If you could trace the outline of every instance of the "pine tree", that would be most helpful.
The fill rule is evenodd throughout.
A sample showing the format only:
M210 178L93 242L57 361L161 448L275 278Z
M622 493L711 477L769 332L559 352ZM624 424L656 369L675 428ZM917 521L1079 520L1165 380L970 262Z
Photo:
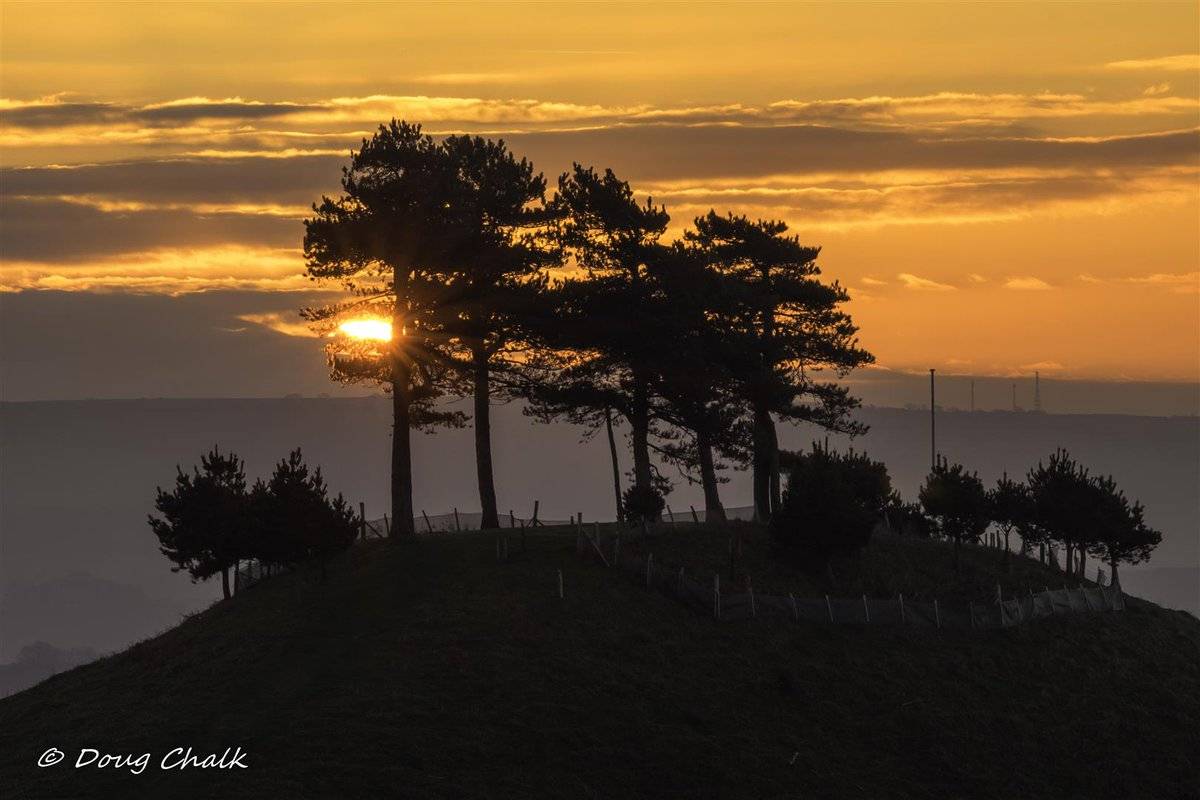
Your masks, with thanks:
M816 260L821 249L802 245L796 236L787 236L787 225L780 221L751 221L743 216L721 216L712 211L695 220L695 230L684 234L690 243L705 250L728 280L729 290L738 298L735 309L722 321L738 342L730 349L729 374L750 415L754 505L758 519L767 519L779 502L779 449L773 414L785 419L810 422L831 430L855 434L866 430L848 417L859 402L834 381L818 381L814 377L826 368L838 379L857 367L873 362L873 357L858 345L856 326L840 306L850 299L839 283L823 284Z
M989 516L1004 536L1005 562L1006 571L1011 571L1010 536L1013 529L1024 530L1029 526L1031 509L1028 490L1023 483L1011 481L1005 472L993 488L988 492Z
M194 467L190 475L178 467L174 489L170 492L157 488L155 506L161 517L149 516L148 522L160 543L160 551L175 564L171 571L187 570L194 581L203 581L218 573L222 576L223 597L230 598L229 568L246 555L248 543L245 533L248 525L246 483L243 462L233 453L224 456L216 446L201 458L201 467Z
M303 310L307 319L331 327L347 315L371 314L391 320L392 338L381 351L372 344L362 344L331 353L335 377L347 380L376 380L391 392L393 417L391 482L392 534L413 533L411 428L439 424L462 424L462 415L437 411L433 404L444 388L449 366L444 333L440 330L439 305L445 298L444 275L469 225L463 219L462 185L450 167L446 153L416 126L392 120L352 155L350 165L343 169L342 195L335 199L324 197L306 224L304 247L308 275L318 282L339 282L354 298L347 301Z
M1138 564L1149 559L1153 550L1162 540L1162 533L1151 528L1144 522L1144 508L1140 502L1130 501L1118 487L1111 476L1094 478L1092 482L1096 498L1093 514L1095 521L1094 541L1090 547L1090 552L1110 565L1113 585L1119 583L1118 563Z
M1094 484L1088 470L1071 457L1066 450L1060 448L1043 463L1039 461L1038 465L1029 471L1026 481L1029 491L1030 507L1033 524L1044 539L1061 543L1065 550L1065 573L1082 577L1082 555L1094 542L1096 519L1094 515L1097 496Z
M954 565L956 574L960 572L960 548L963 541L976 542L986 529L990 521L987 493L977 474L967 472L961 464L950 464L943 458L938 460L932 472L928 475L919 495L920 501L927 514L936 520L940 534L954 541Z

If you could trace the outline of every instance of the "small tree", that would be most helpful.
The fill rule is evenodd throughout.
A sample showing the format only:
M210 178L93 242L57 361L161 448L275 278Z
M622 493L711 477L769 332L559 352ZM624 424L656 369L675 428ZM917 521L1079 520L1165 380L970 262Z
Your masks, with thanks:
M319 563L323 579L328 559L353 544L357 529L356 514L341 494L331 499L319 467L311 471L305 463L299 448L277 464L269 482L257 481L251 493L255 521L254 552L262 561L281 564L295 564L314 561Z
M1030 506L1028 490L1023 483L1011 481L1005 472L997 482L995 487L988 492L989 516L1004 536L1005 554L1004 558L1006 571L1011 571L1011 556L1009 548L1011 532L1015 529L1026 529L1030 516Z
M963 541L976 541L986 529L990 520L987 493L976 473L967 473L961 464L950 465L943 457L936 464L920 491L920 501L927 514L935 519L940 533L954 541L954 565L956 574L960 572L960 548Z
M1082 576L1082 553L1094 540L1096 519L1095 515L1097 494L1095 485L1087 469L1074 460L1066 450L1060 448L1045 462L1030 470L1027 477L1032 520L1042 538L1062 543L1065 549L1064 572Z
M222 576L223 597L230 598L229 568L246 554L247 503L246 482L242 460L232 453L224 456L215 445L212 450L201 458L201 467L193 467L191 475L177 467L175 486L170 493L158 487L155 506L162 517L149 516L148 522L160 542L160 551L174 563L172 571L187 570L194 581L203 581L218 573Z
M1113 584L1119 583L1118 563L1136 564L1149 559L1154 548L1161 542L1162 534L1144 523L1144 509L1140 502L1128 500L1112 478L1112 476L1095 478L1092 483L1096 496L1095 514L1095 542L1091 545L1090 552L1110 565Z
M785 460L790 468L786 488L777 511L772 515L770 529L773 540L783 552L797 555L825 572L832 583L832 560L835 556L855 553L868 543L874 526L884 505L891 493L890 482L885 466L868 458L865 454L840 454L814 445L812 451L804 454L786 454Z
M665 507L665 499L662 493L653 486L641 486L635 483L624 492L622 500L624 519L632 525L642 522L651 522L659 520Z

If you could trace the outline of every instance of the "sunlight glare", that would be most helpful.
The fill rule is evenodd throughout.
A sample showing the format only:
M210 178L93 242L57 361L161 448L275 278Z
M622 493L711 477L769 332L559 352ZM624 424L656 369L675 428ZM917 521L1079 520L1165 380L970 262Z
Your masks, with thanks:
M392 337L392 331L391 324L386 320L375 318L365 318L345 321L338 326L338 331L344 335L354 338L381 341L389 341Z

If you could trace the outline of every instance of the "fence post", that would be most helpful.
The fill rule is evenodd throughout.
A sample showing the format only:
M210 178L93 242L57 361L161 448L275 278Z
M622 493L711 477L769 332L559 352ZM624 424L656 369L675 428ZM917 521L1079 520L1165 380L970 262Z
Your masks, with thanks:
M456 532L461 532L461 528L459 516L456 506L453 510L454 514L455 524L455 528Z
M665 505L667 511L671 526L673 529L675 526L675 522L673 513L671 510L669 505Z
M789 597L794 615L797 622L800 618L797 602L795 597L793 593L789 593Z
M747 575L746 580L747 586L747 590L749 597L752 618L756 618L756 605L754 593L750 576Z
M534 504L533 515L531 521L531 526L536 526L539 524L538 517L539 509L539 505L540 501L535 499Z
M713 592L713 598L714 618L720 620L721 616L720 599L719 573L714 573Z
M384 521L385 529L385 533L389 538L391 534L391 528L389 519L387 514L385 513L383 517Z
M698 515L695 509L694 505L690 506L693 519L695 525L699 527L700 521L699 523Z
M564 599L564 593L563 574L561 569L558 569L557 573L558 591L558 595L560 599Z
M515 528L516 526L515 521L515 517L514 513L510 508L510 528Z
M649 553L647 558L646 565L646 584L647 588L651 588L651 581L653 557L653 553Z
M905 625L905 611L903 598L903 594L898 594L900 611L901 625Z
M870 618L868 600L866 593L865 595L864 593L863 598L864 611L866 623L870 624Z
M365 542L366 536L365 504L365 503L360 502L360 540Z
M935 597L933 603L935 615L935 624L938 629L942 628L941 627L940 616L938 601Z
M423 517L427 527L427 532L431 534L433 533L432 525L425 511L422 508L422 517Z

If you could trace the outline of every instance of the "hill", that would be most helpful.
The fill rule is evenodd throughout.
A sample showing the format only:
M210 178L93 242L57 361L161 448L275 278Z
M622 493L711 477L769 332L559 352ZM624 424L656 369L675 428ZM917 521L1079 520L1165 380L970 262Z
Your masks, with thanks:
M375 541L346 552L324 583L304 572L271 578L122 653L59 675L0 703L0 795L7 797L775 797L779 796L1192 797L1200 777L1192 746L1200 721L1200 622L1185 614L1134 601L1126 612L1083 614L1005 630L963 631L844 627L764 619L717 623L598 564L578 559L569 531L543 530L501 564L488 533L426 537L397 546ZM170 749L191 746L197 754L241 747L248 769L164 771L158 765ZM71 767L84 746L112 754L152 754L146 771ZM723 540L728 531L671 533L680 552ZM894 583L880 589L915 591L916 574L887 571ZM38 770L34 762L51 746L68 754L59 765ZM997 552L978 550L967 559L979 570ZM556 574L565 574L565 600L556 597ZM908 548L898 538L873 547Z

